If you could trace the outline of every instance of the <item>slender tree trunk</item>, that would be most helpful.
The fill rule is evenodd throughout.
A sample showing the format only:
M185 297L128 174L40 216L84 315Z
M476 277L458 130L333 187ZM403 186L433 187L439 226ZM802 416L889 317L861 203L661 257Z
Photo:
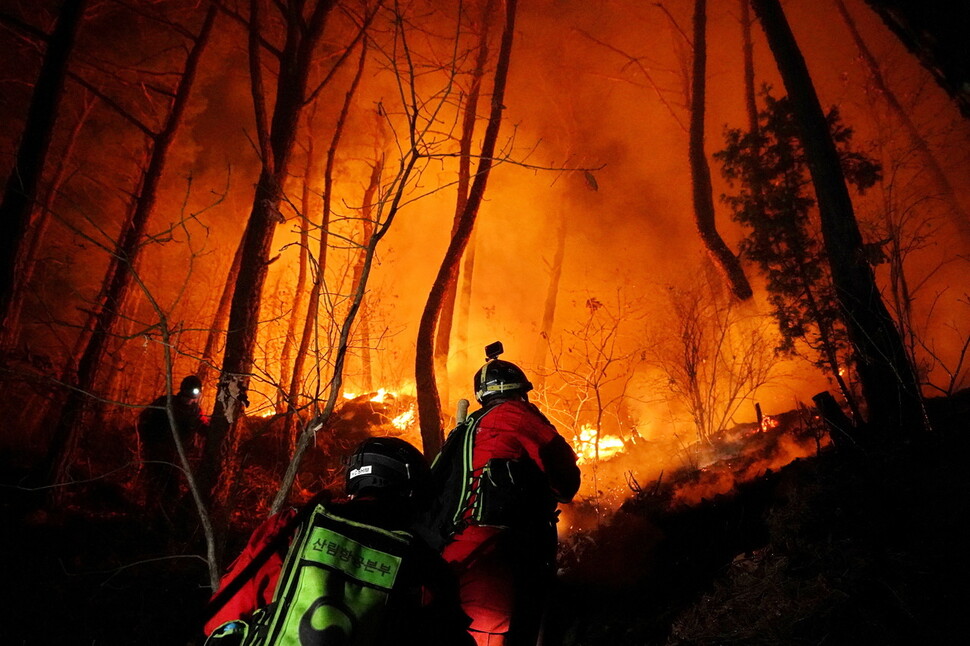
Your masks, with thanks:
M750 0L739 0L740 7L742 34L743 74L744 99L749 131L753 134L759 131L758 114L756 100L755 77L752 35L752 23L750 13Z
M285 12L286 40L279 59L279 67L272 118L267 123L260 56L261 43L260 38L259 0L250 2L250 24L249 35L250 71L259 145L263 165L256 187L252 209L243 235L241 269L234 291L230 309L225 348L212 420L207 434L199 484L218 511L216 524L221 534L228 519L227 497L234 484L235 430L248 402L247 393L253 365L253 354L259 327L259 313L275 229L282 221L280 206L283 198L282 185L288 175L289 165L301 114L306 102L308 81L312 58L334 4L332 0L321 0L314 8L309 20L304 19L302 2L275 6Z
M967 3L959 1L931 0L920 2L912 0L865 0L870 7L908 50L934 78L941 88L949 94L964 117L970 120L970 89L965 30L970 13Z
M353 280L354 291L358 290L363 279L368 249L375 231L374 220L374 198L379 192L384 160L380 155L373 165L371 175L363 196L361 218L361 249L354 267ZM363 389L367 392L374 391L374 379L370 343L370 332L369 315L366 299L361 304L361 310L358 331L358 335L361 358L361 377Z
M290 387L285 428L289 444L288 456L294 456L297 449L298 432L297 415L299 410L303 372L310 345L319 325L319 305L325 281L327 262L333 186L333 174L336 161L336 154L346 123L347 116L365 67L367 49L366 40L362 46L356 74L346 94L327 153L323 177L322 208L316 271L308 299L307 310L298 351L295 358L292 379Z
M888 86L882 74L880 65L863 40L854 20L847 10L843 0L834 0L837 10L845 22L862 59L865 63L874 86L901 124L912 146L918 153L933 184L954 215L964 242L970 242L970 214L961 206L955 190L930 149L926 141L900 103L895 94Z
M7 179L0 209L0 337L5 337L7 328L13 324L10 315L14 287L26 263L24 242L36 203L38 191L63 96L70 58L79 28L82 23L87 0L65 0L61 6L57 22L47 44L47 48L31 100L14 165Z
M464 255L460 275L460 290L457 323L455 335L455 341L458 349L455 355L456 361L459 366L467 365L468 330L474 280L476 241L476 236L473 228Z
M240 241L234 253L212 323L208 331L201 359L196 374L202 382L206 385L210 373L215 364L218 343L224 338L234 286L238 279L241 268L243 251L242 239Z
M710 170L704 149L705 104L706 100L706 0L695 0L691 105L690 109L689 156L693 201L696 225L700 236L714 264L722 273L736 298L743 301L752 297L752 291L737 256L732 253L716 229L712 182Z
M81 130L86 123L95 102L94 98L87 98L80 115L69 135L66 145L57 162L50 184L40 207L33 212L28 233L25 239L25 250L18 262L17 278L7 314L6 337L0 341L0 347L15 347L18 343L22 325L21 316L24 304L37 263L37 257L49 227L54 206L67 173L68 163L73 157L74 149Z
M281 354L281 372L277 402L277 413L283 414L288 407L285 403L292 396L296 396L287 387L288 382L299 383L299 377L291 380L293 364L291 357L296 338L296 328L302 311L303 297L306 288L309 258L309 233L312 209L311 197L313 193L312 188L316 183L316 157L314 148L313 123L312 113L307 124L310 134L307 138L306 161L301 199L300 228L300 240L297 282L285 339Z
M564 213L563 216L557 219L556 234L556 248L548 270L550 274L540 331L540 339L536 346L534 361L536 387L540 386L544 380L545 362L549 349L548 341L551 336L556 311L558 295L564 260L567 226Z
M496 0L487 0L484 4L481 22L481 30L478 50L475 65L471 75L469 91L464 108L461 135L459 145L459 168L457 190L457 200L452 232L454 236L468 200L468 191L470 183L471 159L471 152L482 82L488 57L489 32L495 7ZM443 376L442 386L444 399L448 400L448 361L457 291L457 280L453 280L447 285L438 316L434 349L435 371Z
M207 13L199 34L190 52L164 128L154 139L151 155L143 176L141 189L135 203L131 218L122 232L114 252L115 270L106 277L105 299L98 314L92 335L78 363L78 370L60 418L56 424L48 458L53 469L50 473L50 482L56 482L65 479L74 460L79 437L78 424L85 399L93 392L99 369L116 323L123 309L142 247L145 230L154 210L168 155L180 127L196 76L199 62L207 45L219 9L213 4Z
M922 422L921 400L914 372L895 326L883 302L863 249L863 243L835 145L805 63L778 0L753 0L752 4L760 20L777 63L802 133L802 141L816 193L824 242L839 303L851 342L856 349L860 382L868 408L869 422L876 429L890 435L919 428Z
M458 226L452 238L429 294L420 322L417 340L415 369L419 418L424 453L428 456L437 455L443 441L441 406L436 384L433 357L434 330L447 286L457 278L457 272L462 254L468 242L484 193L493 162L492 157L494 153L500 126L513 37L517 0L506 0L506 17L497 64L489 118L483 138L481 156L468 198Z

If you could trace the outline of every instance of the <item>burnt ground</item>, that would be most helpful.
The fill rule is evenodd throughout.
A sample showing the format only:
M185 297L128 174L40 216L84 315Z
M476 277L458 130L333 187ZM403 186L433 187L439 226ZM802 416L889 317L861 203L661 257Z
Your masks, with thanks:
M573 534L562 550L559 590L548 612L545 646L691 644L963 644L970 573L968 515L970 492L968 397L935 404L936 433L890 445L875 439L855 448L825 451L738 486L735 491L694 505L671 508L669 487L646 487L601 527ZM74 495L58 510L38 510L36 495L13 486L23 475L16 455L0 457L0 568L5 586L0 611L0 644L187 644L196 639L200 612L209 594L200 543L189 531L175 534L149 519L140 501L132 501L124 488L104 480L75 487ZM255 517L238 519L237 543L244 540Z

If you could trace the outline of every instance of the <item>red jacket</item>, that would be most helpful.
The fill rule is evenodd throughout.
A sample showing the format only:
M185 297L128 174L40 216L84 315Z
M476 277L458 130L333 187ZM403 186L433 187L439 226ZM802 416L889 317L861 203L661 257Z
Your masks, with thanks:
M491 458L519 459L528 457L543 471L558 502L570 502L580 486L580 471L577 465L577 457L571 447L534 404L518 399L510 399L497 404L479 421L474 442L472 465L474 469L482 469Z
M282 542L280 550L275 551L269 555L253 576L242 582L236 593L205 622L204 631L207 635L226 622L237 619L248 619L257 608L267 605L272 599L289 542ZM221 583L220 591L226 588L240 573L251 562L282 532L286 530L291 520L297 513L296 509L291 508L270 517L255 529L246 546L229 568Z
M479 644L502 643L515 623L517 638L523 643L534 643L556 554L555 502L569 502L580 487L580 474L576 456L570 446L535 406L523 399L512 398L488 403L474 427L471 448L471 495L466 500L456 532L444 545L442 554L459 577L462 608L472 621L470 630ZM505 517L500 513L491 521L487 499L492 481L501 479L499 474L485 470L491 460L518 462L528 485L521 489L513 487L511 498L503 499L499 506L508 503L516 510L515 498L530 498L533 490L543 502L538 507L524 504L525 514L513 512ZM454 462L464 462L463 451L451 447L448 453L452 473L456 473ZM462 487L469 477L462 464L460 471L462 478L448 478L449 485ZM466 445L469 437L459 435L452 439Z

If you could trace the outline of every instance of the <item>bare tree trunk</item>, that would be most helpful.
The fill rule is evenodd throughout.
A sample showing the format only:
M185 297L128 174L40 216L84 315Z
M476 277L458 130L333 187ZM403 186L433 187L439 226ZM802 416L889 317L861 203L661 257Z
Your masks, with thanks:
M224 338L234 286L238 279L242 263L243 245L241 239L233 255L233 259L228 272L212 323L208 331L201 359L196 374L205 385L211 370L214 366L218 342Z
M7 315L7 324L0 327L5 333L5 338L0 341L0 347L16 347L22 327L21 315L28 290L36 267L38 254L47 232L56 200L64 181L69 162L72 158L79 133L86 122L95 102L94 98L87 98L84 103L81 114L71 131L64 149L60 155L43 202L32 214L29 230L25 240L25 250L21 256L22 262L18 261L17 279L13 286L13 290Z
M921 427L923 419L920 396L914 372L897 331L878 290L872 270L867 262L862 239L841 168L837 151L805 63L778 0L753 0L752 4L760 20L777 63L802 133L802 140L816 192L824 242L838 299L850 340L857 352L859 378L868 408L869 422L876 429L892 437Z
M970 6L966 2L941 0L918 2L907 0L866 0L867 4L877 13L886 25L950 96L964 117L970 118L970 62L967 55L966 44L966 26L970 20Z
M467 360L468 330L474 280L476 237L473 229L469 237L469 241L463 256L461 271L460 292L458 308L457 328L455 334L455 339L458 350L455 355L458 365L465 365Z
M740 6L742 34L743 72L743 83L746 114L748 119L748 131L755 134L759 129L758 114L756 100L755 77L750 6L750 0L739 0Z
M534 361L536 387L540 386L544 380L545 362L549 349L548 341L551 335L556 311L558 295L564 260L566 236L566 221L564 215L557 220L556 235L556 246L553 258L549 266L550 274L540 331L541 341L537 343Z
M452 230L454 236L468 200L471 165L471 152L482 82L488 57L488 41L496 0L487 0L484 4L481 20L481 30L478 50L475 65L471 75L471 82L463 113L462 130L459 145L459 166L456 209ZM442 386L444 398L448 399L447 389L449 385L447 360L450 352L450 344L457 290L457 280L453 280L447 285L438 317L434 350L435 369L444 377Z
M15 283L20 277L26 261L24 242L36 203L38 191L63 96L70 57L88 0L65 0L61 6L57 22L49 39L41 70L32 96L14 165L7 179L0 209L0 337L5 337L7 328L11 325L10 310Z
M490 114L483 139L480 159L466 205L431 289L422 315L417 338L415 370L419 418L424 453L428 456L437 455L443 441L441 407L436 385L433 356L434 330L447 286L456 280L458 267L473 227L484 193L493 162L493 156L500 126L513 37L517 0L506 0L506 18L496 67Z
M234 482L234 460L237 424L243 413L253 364L253 355L259 324L259 313L274 232L282 219L279 208L283 198L282 184L288 175L290 160L302 111L306 104L308 79L313 55L335 1L319 0L308 19L303 16L303 2L276 3L286 28L286 41L279 53L279 70L271 123L267 119L260 57L261 41L259 9L260 0L251 0L249 36L250 72L262 169L256 187L253 204L243 237L241 267L231 303L225 347L214 411L206 441L200 476L202 489L220 511L216 523L221 533L228 518L225 502Z
M164 128L154 138L151 155L142 179L141 189L135 203L131 218L122 232L114 252L115 270L105 277L105 299L98 314L93 332L78 364L78 369L60 417L55 426L48 456L51 483L65 479L74 459L79 437L78 424L85 399L93 392L98 370L131 286L133 272L139 257L146 227L154 211L160 182L164 172L168 154L180 127L196 76L200 59L207 45L219 9L213 4L207 12L200 31L189 54Z
M367 187L364 192L362 204L361 221L362 226L361 239L362 247L358 256L358 260L355 264L352 283L355 291L359 289L363 278L368 248L375 230L374 198L378 193L384 162L383 156L379 156L375 161ZM374 379L370 343L370 333L369 314L366 299L361 304L361 309L358 334L361 355L362 385L366 392L374 391Z
M316 157L314 149L313 124L313 113L310 114L307 125L310 134L307 138L306 162L301 200L299 263L297 280L292 307L280 360L281 364L280 388L278 393L276 409L281 414L289 408L283 403L291 397L298 394L289 390L283 390L290 381L291 388L293 383L299 383L299 378L291 379L293 363L291 360L292 350L296 337L296 327L302 311L303 296L306 288L309 258L309 230L312 222L311 218L312 206L311 202L312 188L316 183Z
M750 0L740 0L744 70L744 94L749 133L756 135L760 129L756 102L754 62L752 36L752 23L750 13ZM815 316L820 328L821 352L835 381L855 420L861 421L859 409L854 397L840 371L841 364L835 347L832 341L832 330L822 324L820 317ZM819 309L810 281L801 273L803 289L808 303L809 310L817 313ZM764 212L764 191L760 181L752 176L752 190L758 210ZM760 158L760 151L755 147L755 156ZM756 147L758 139L754 137L753 141Z
M322 207L318 250L314 278L309 295L305 319L298 350L296 354L289 394L285 432L289 442L288 454L293 457L297 449L297 414L299 410L303 372L310 345L319 324L319 304L324 284L327 264L333 183L333 172L336 160L336 153L346 122L346 118L364 70L367 52L366 39L363 44L356 74L348 90L328 148L323 176Z
M912 146L919 154L925 168L929 173L931 181L935 184L940 195L945 201L955 216L961 234L965 242L970 242L970 216L960 204L955 190L930 149L925 139L919 132L912 120L899 102L895 94L888 86L882 74L881 67L862 38L852 17L848 12L842 0L834 0L837 10L844 20L867 68L874 86L903 127Z
M691 104L690 109L689 156L693 201L696 225L700 236L713 262L727 281L736 298L743 301L752 297L752 291L737 256L732 253L716 229L711 173L704 149L705 104L706 100L706 0L695 0L693 20L694 26Z

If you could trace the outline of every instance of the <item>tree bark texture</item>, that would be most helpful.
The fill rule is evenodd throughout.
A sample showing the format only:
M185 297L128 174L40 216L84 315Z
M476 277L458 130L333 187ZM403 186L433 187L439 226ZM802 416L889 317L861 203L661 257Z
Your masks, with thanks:
M920 398L915 375L895 326L884 304L864 252L863 243L836 149L806 65L778 0L753 0L752 4L760 20L775 58L802 133L802 140L817 198L823 238L840 307L844 317L850 341L856 350L860 382L867 405L870 425L879 431L892 435L919 427L922 419Z
M713 190L710 169L704 150L704 136L706 89L706 0L695 0L694 11L692 86L690 107L689 156L694 212L698 232L713 262L727 281L733 294L740 300L751 299L752 291L738 258L728 247L716 229Z
M418 408L423 449L426 456L433 457L439 452L443 441L441 406L436 386L433 355L434 330L446 289L456 278L461 257L471 235L493 162L493 156L500 127L513 38L517 0L507 0L505 21L494 79L490 113L483 139L480 159L464 210L433 284L422 315L417 338L415 370Z

